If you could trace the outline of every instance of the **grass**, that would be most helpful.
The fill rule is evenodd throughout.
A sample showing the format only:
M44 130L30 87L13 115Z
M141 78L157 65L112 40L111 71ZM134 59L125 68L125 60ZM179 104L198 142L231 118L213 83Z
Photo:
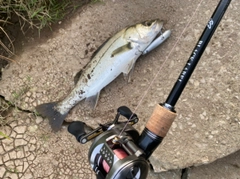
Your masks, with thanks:
M12 25L17 22L20 26L20 29L24 35L29 28L35 28L39 30L39 31L46 26L50 26L52 22L53 23L63 18L65 14L65 10L69 3L67 0L0 0L0 35L5 36L7 40L4 41L0 40L0 47L2 48L2 52L0 58L9 62L15 62L10 58L14 55L15 51L13 43L6 30L8 25Z
M16 23L20 25L20 30L24 35L29 28L34 28L38 29L40 35L41 29L45 28L47 25L50 29L52 24L57 22L63 19L65 15L88 3L94 0L0 0L0 50L1 54L0 55L0 59L2 59L11 62L15 62L11 58L15 52L14 46L12 41L8 34L7 27L11 24L15 28ZM7 40L3 41L1 40L2 36L5 36Z
M65 14L66 7L67 7L70 1L71 0L17 0L4 0L0 1L0 15L1 17L5 17L4 21L8 22L12 20L15 17L17 17L21 27L22 32L24 32L24 29L27 25L27 29L29 27L34 27L40 30L46 26L63 18Z
M11 107L11 104L7 103L1 96L0 101L0 126L2 126L6 125L7 121L6 123L6 119L8 115L8 113Z
M10 137L5 134L4 133L0 131L0 136L4 137L5 138L10 140Z
M12 41L7 33L1 25L0 27L0 31L6 36L8 41L9 41L10 47L7 47L4 42L2 42L1 38L0 40L0 45L5 51L8 55L9 56L13 56L14 54L15 49ZM0 54L0 58L1 58L8 61L13 62L14 62L13 60L5 56L1 55ZM10 22L6 21L0 19L0 23L3 24L7 24Z
M10 109L10 104L9 104L1 98L0 99L0 127L3 126L5 126L7 123L7 119L6 119L8 115L8 113ZM3 137L7 139L9 139L11 138L4 133L5 132L0 131L0 137Z

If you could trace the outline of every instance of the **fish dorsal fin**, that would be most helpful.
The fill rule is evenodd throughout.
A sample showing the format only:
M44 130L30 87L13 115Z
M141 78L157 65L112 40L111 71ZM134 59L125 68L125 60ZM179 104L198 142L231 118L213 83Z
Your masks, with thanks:
M114 57L116 55L120 55L120 54L132 49L131 43L129 41L128 43L124 45L119 47L112 52L111 57Z
M82 69L75 75L74 80L74 84L76 85L80 78L83 71Z
M100 90L98 93L85 99L85 101L91 108L95 109L97 105L100 93Z
M108 42L110 38L108 38L105 42L98 47L97 50L94 51L91 57L91 59L101 50L104 45Z
M83 73L83 69L84 69L85 69L88 64L90 63L93 58L102 48L109 40L111 38L108 38L104 43L100 45L96 51L94 51L91 57L91 60L83 67L84 68L82 69L75 75L74 80L74 84L76 85L80 78L82 73Z

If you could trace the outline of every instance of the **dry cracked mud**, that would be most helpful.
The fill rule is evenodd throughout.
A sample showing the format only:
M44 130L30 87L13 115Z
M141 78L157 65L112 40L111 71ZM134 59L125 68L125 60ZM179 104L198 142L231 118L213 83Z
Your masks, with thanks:
M13 63L3 71L3 75L0 84L0 95L16 106L7 118L7 124L0 128L9 138L1 138L0 152L1 156L0 167L1 178L95 178L88 164L87 155L90 144L84 145L78 144L73 136L69 134L64 125L60 132L52 133L47 120L34 115L35 106L42 103L63 99L74 86L73 79L75 75L90 59L91 54L108 38L124 27L149 19L161 18L165 23L165 29L172 29L172 34L168 41L146 56L140 57L136 65L132 80L128 85L121 75L109 85L102 90L97 108L93 111L82 102L71 111L66 120L70 121L81 120L92 126L113 120L117 108L122 105L126 105L136 112L141 120L135 127L141 132L155 105L165 100L216 6L219 1L203 1L193 18L192 15L201 0L193 1L188 0L176 1L172 0L150 1L143 0L135 1L106 0L101 3L93 4L86 6L44 42L34 44L35 39L28 39L32 45L25 48L17 57L18 63ZM240 72L239 52L240 42L239 1L233 0L214 35L176 106L178 115L167 136L150 159L155 172L163 172L159 174L149 173L149 178L203 178L219 178L224 175L234 179L240 175L239 170L240 128L240 112L239 108L240 100ZM201 168L196 166L211 163L217 159L224 157L236 152L228 164L227 175L223 174L225 160ZM143 94L160 68L159 75L142 101L140 105L138 105ZM161 66L179 37L180 41L162 67ZM180 35L192 16L191 24L180 38ZM207 172L209 168L214 173L222 174L221 176ZM183 173L181 169L191 167Z

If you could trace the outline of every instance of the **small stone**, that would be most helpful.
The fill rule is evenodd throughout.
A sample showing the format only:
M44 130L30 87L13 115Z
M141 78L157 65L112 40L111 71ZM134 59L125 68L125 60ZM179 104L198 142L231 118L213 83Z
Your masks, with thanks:
M40 98L42 95L42 93L36 93L36 97L34 98Z
M142 87L145 87L146 85L147 84L143 83L139 85Z
M203 120L205 118L203 114L200 114L200 119Z
M202 163L204 164L205 163L209 163L209 159L206 155L206 157L202 158Z
M204 116L206 116L206 111L205 111L201 114Z
M33 102L33 106L36 107L37 105L37 103L35 102Z
M194 82L194 86L197 87L199 87L199 81L195 80Z
M36 125L32 126L29 126L28 129L29 132L35 132L38 128L38 126Z
M28 124L32 121L31 120L30 118L27 118L25 122Z
M37 97L36 92L33 92L32 98L35 99Z
M206 84L206 82L205 78L203 78L199 81L204 84L205 82Z
M40 124L43 120L43 118L39 116L37 116L36 119L36 124Z
M31 96L31 92L28 91L26 94L29 98Z
M100 102L103 103L105 102L105 98L100 98Z
M177 127L177 126L176 122L173 122L171 127L174 129L178 128Z
M26 102L24 105L23 103L23 108L26 108L26 110L29 106Z
M210 132L212 133L210 134L214 135L219 133L219 131L217 130L215 130Z
M29 101L29 97L26 97L24 101L27 103Z
M208 55L210 54L211 50L210 46L207 46L205 50Z
M34 137L33 137L28 141L32 144L36 144L37 142L36 138Z

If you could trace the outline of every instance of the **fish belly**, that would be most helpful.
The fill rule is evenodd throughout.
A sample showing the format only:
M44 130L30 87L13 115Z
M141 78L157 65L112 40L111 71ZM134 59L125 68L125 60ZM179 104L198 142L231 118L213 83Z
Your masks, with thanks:
M98 93L106 86L116 78L122 73L126 73L131 68L133 63L135 63L135 62L139 56L136 55L135 50L133 50L124 53L115 57L111 57L110 55L107 56L99 62L97 67L94 70L92 74L91 72L90 78L88 82L89 89L85 97L89 97L97 94Z

